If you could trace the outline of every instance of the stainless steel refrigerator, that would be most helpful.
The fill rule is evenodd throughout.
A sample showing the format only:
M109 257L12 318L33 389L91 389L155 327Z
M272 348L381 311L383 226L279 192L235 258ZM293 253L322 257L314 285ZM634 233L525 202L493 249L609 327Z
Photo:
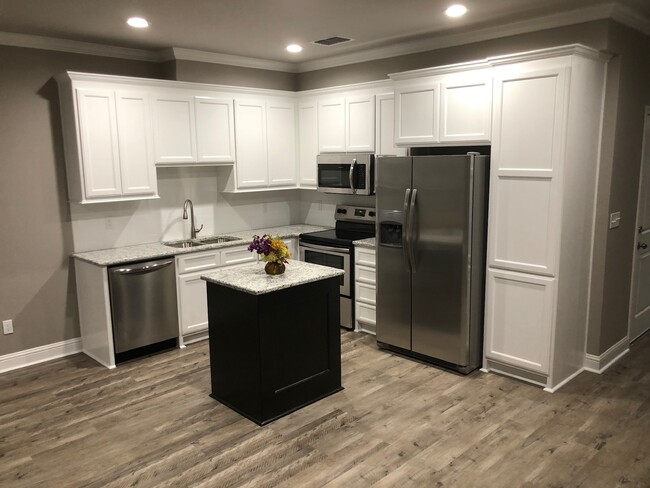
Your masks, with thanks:
M380 347L450 368L467 374L481 365L484 293L487 192L489 157L468 152L468 155L395 157L379 157L376 162L377 248L377 315L376 320L377 340Z

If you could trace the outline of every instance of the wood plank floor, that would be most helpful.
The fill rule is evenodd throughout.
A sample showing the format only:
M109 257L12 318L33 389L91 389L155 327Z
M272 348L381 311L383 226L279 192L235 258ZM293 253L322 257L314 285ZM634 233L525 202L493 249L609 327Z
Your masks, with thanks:
M638 340L631 352L601 376L585 372L556 394L495 374L476 373L463 377L377 350L372 337L348 332L342 334L343 380L345 390L264 427L257 426L208 397L210 390L207 341L125 364L109 372L82 354L0 375L0 486L5 487L150 487L275 487L552 487L650 487L650 336Z

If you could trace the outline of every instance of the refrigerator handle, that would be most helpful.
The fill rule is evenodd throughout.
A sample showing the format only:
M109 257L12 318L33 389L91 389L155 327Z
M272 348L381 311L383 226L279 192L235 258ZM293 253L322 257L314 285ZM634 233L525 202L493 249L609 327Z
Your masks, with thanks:
M412 189L411 194L409 206L408 224L407 229L409 248L409 256L410 268L414 274L416 270L415 255L415 238L414 233L415 209L417 193L417 189Z
M402 246L404 254L404 258L407 264L407 270L411 270L410 261L409 247L408 220L409 208L411 193L411 189L407 188L405 192L404 201L404 220L402 232Z

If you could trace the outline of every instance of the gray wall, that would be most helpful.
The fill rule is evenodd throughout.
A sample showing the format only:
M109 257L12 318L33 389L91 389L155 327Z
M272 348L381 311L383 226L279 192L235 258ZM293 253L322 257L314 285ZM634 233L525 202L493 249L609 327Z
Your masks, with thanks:
M72 251L72 239L58 100L57 87L52 77L67 70L157 78L159 74L159 64L21 48L0 46L0 204L3 220L0 242L0 320L14 319L14 335L0 335L0 355L77 337L79 333L76 299L73 275L69 274L69 256Z
M258 69L182 60L176 60L175 65L175 79L181 81L218 84L257 88L262 88L295 91L297 87L297 75L293 73Z

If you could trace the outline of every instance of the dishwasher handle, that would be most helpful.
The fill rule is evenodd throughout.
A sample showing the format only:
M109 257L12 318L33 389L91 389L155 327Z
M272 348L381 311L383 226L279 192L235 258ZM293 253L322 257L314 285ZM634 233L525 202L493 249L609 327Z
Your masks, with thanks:
M166 267L172 264L175 261L171 260L166 262L158 263L138 265L137 267L128 267L116 269L113 270L113 273L121 275L142 274L152 272Z

